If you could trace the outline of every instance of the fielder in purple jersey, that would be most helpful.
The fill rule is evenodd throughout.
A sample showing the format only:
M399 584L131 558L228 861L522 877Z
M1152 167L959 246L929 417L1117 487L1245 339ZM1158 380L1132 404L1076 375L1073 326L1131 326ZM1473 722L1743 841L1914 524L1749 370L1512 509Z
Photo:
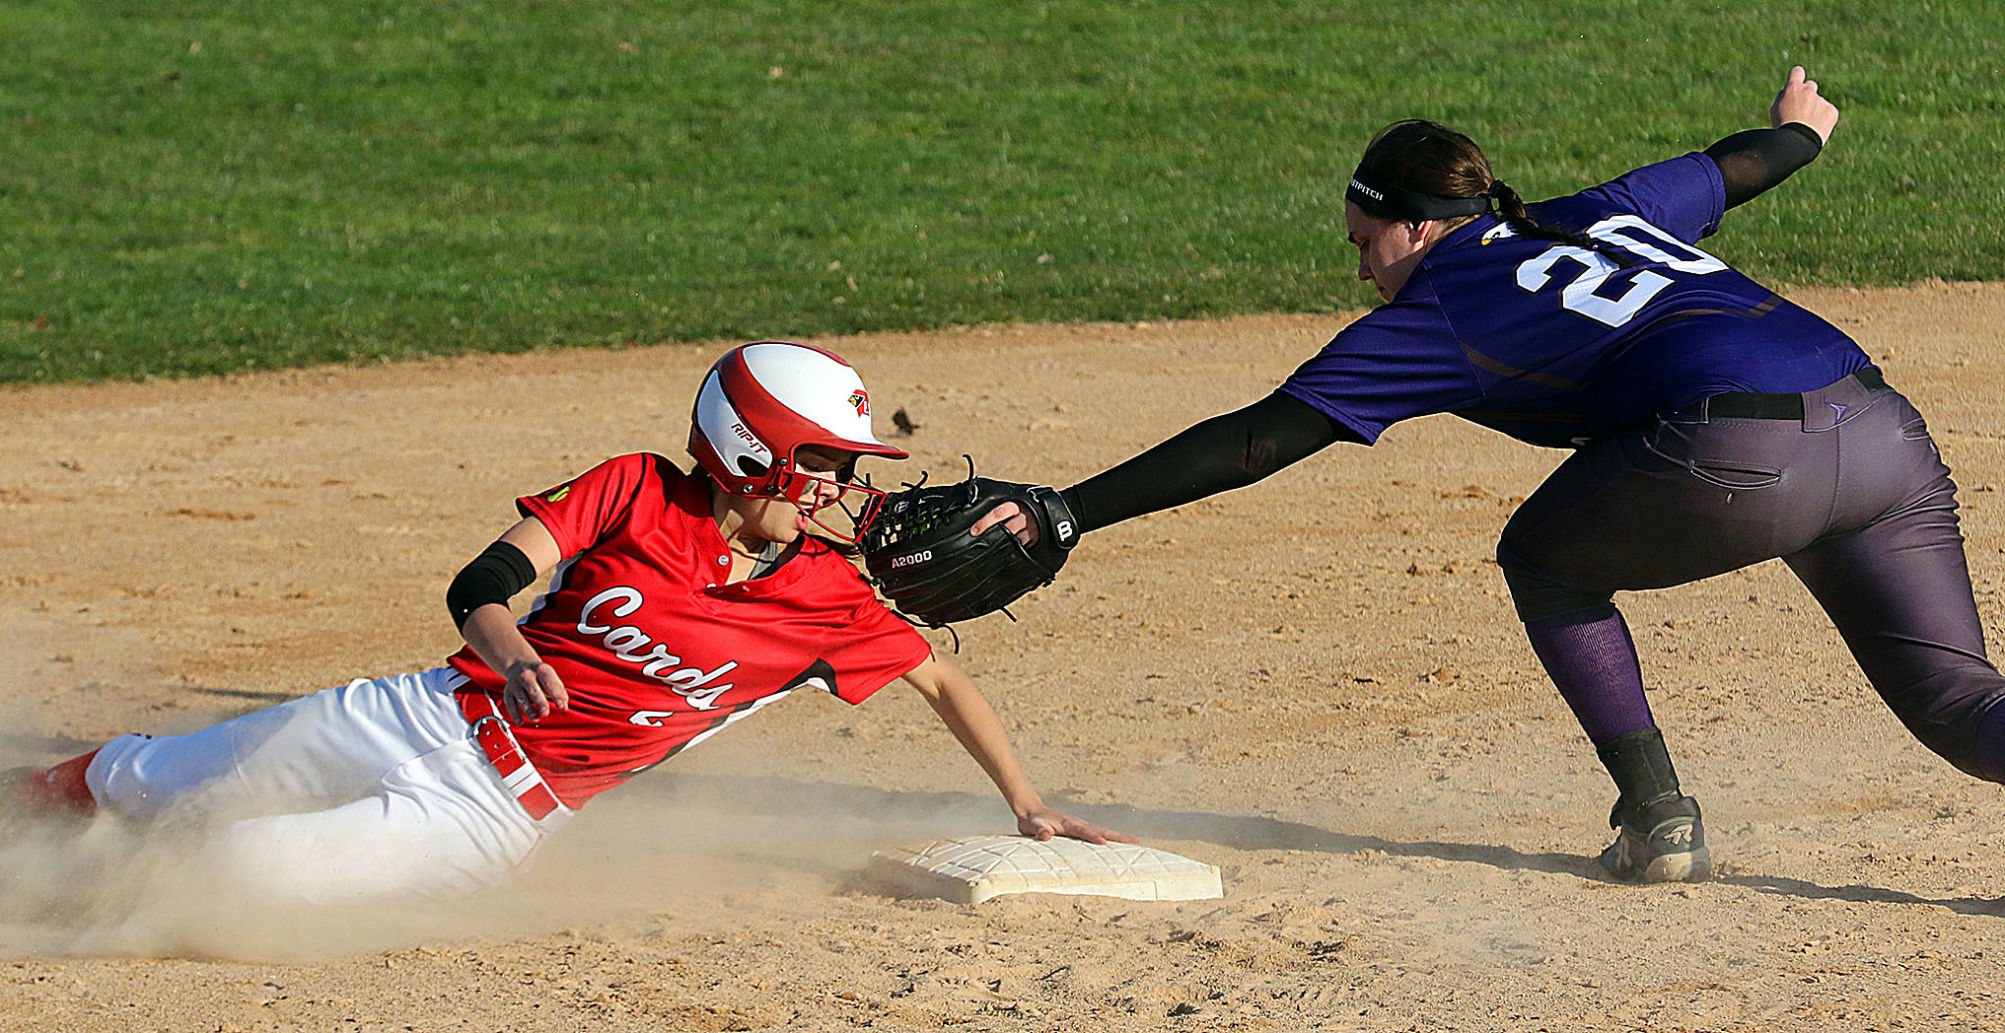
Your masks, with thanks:
M1339 441L1371 444L1392 422L1448 412L1533 444L1575 449L1506 524L1497 555L1534 650L1587 733L1616 784L1615 841L1600 856L1608 871L1627 882L1700 881L1712 863L1697 803L1683 792L1645 698L1636 651L1612 594L1682 584L1781 557L1824 607L1875 689L1921 742L1970 775L2005 782L2005 679L1987 659L1958 528L1954 487L1920 416L1840 330L1742 275L1698 246L1730 209L1766 191L1816 157L1836 124L1838 111L1796 67L1773 104L1770 128L1738 132L1701 151L1641 168L1579 194L1526 205L1467 137L1430 121L1395 122L1371 141L1346 191L1346 228L1360 255L1359 271L1386 303L1347 327L1266 399L1207 421L1063 493L1085 531L1252 483ZM1001 522L1028 541L1036 525L1008 503L975 524L975 534Z

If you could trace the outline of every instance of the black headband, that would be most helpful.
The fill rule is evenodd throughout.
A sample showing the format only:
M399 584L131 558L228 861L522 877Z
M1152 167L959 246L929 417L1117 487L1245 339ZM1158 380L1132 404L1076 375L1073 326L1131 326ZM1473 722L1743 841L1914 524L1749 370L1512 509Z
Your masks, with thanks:
M1492 209L1489 197L1454 198L1409 191L1397 187L1368 182L1361 170L1350 179L1345 197L1373 216L1404 221L1423 221L1487 213Z

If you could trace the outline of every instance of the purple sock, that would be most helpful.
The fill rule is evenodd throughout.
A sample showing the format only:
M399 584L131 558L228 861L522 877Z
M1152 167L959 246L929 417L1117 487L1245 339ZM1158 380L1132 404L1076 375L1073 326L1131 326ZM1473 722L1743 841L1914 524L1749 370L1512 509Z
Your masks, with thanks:
M1612 605L1604 612L1567 616L1526 623L1525 628L1534 651L1594 745L1600 746L1622 735L1653 728L1654 724L1645 695L1633 641L1622 615Z

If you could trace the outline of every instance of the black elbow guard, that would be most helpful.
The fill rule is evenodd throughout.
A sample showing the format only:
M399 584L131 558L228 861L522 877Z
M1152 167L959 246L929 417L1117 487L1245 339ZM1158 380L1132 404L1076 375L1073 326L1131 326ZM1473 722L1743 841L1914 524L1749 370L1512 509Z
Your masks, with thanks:
M484 604L497 603L505 606L510 598L535 581L536 571L531 561L518 547L503 541L496 541L460 571L448 588L446 601L456 627L463 627L469 615Z

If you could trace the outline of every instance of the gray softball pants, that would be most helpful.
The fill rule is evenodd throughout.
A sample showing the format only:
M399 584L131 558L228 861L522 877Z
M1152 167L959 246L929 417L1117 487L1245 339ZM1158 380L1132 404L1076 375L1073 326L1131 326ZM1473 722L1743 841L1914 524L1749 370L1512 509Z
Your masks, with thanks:
M1507 523L1497 552L1521 619L1528 621L1610 610L1613 592L1677 586L1775 558L1782 558L1830 616L1874 689L1920 742L1970 775L2005 782L2005 706L2005 680L1987 658L1958 526L1954 486L1918 411L1869 371L1866 383L1853 376L1803 396L1798 418L1721 416L1734 403L1779 397L1736 395L1697 404L1637 428L1598 437L1561 465Z

